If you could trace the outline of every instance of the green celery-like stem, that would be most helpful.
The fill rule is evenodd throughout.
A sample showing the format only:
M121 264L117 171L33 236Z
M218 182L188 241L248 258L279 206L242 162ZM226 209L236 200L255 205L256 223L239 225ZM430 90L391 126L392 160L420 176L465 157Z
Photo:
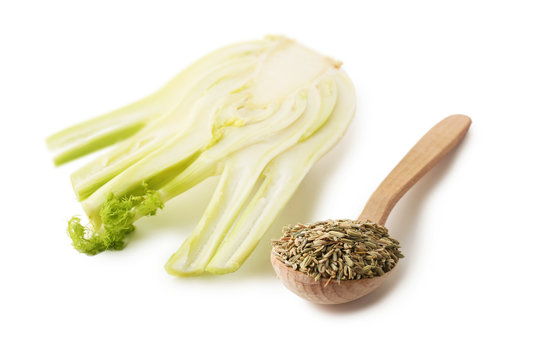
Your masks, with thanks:
M54 157L54 163L58 166L68 162L79 158L111 145L130 137L142 129L145 125L145 121L143 120L139 122L129 123L127 125L111 129L107 132L102 132L95 136L90 138L85 141L67 149Z
M215 114L224 100L223 93L229 93L243 86L248 79L249 69L252 65L252 60L238 61L222 66L210 75L206 76L195 88L193 98L189 98L178 107L143 130L131 140L121 144L109 154L105 154L73 175L72 182L77 195L84 202L82 206L94 215L111 191L120 196L145 181L151 185L152 180L170 174L170 169L183 168L183 164L212 143L212 126L215 119Z
M148 105L152 99L144 99L119 109L98 117L90 119L75 125L69 127L49 136L46 139L46 143L50 150L56 150L67 146L78 143L87 138L89 138L103 132L108 133L112 128L129 126L133 123L140 123L142 119L147 118L153 114Z

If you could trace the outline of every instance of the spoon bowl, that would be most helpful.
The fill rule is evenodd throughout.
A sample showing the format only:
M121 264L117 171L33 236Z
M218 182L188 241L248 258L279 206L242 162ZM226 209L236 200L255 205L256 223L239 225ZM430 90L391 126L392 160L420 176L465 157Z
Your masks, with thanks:
M423 136L398 164L383 181L371 196L358 219L360 221L370 221L383 226L392 209L400 198L425 174L461 141L470 127L471 119L464 115L452 115L439 122ZM333 279L329 280L323 278L316 280L302 272L291 268L271 254L271 263L276 273L287 288L299 296L314 303L323 304L340 304L353 301L371 292L381 285L388 276L394 271L395 267L382 275L367 279L337 281Z
M320 304L341 304L353 301L373 291L383 283L395 268L381 276L366 279L339 281L333 279L329 280L324 279L316 280L314 278L296 270L292 270L279 260L272 254L271 257L271 262L276 273L286 287L294 293L303 298L313 303Z

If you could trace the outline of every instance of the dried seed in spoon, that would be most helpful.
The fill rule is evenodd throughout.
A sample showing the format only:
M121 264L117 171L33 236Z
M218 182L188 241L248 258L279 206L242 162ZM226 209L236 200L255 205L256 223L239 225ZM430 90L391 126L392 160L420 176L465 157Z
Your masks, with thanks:
M370 222L362 222L351 220L329 220L310 224L300 224L283 227L283 235L281 239L272 241L272 251L275 257L289 267L302 272L316 279L334 279L339 281L364 279L383 275L391 270L403 256L400 250L400 245L398 241L390 237L386 227Z

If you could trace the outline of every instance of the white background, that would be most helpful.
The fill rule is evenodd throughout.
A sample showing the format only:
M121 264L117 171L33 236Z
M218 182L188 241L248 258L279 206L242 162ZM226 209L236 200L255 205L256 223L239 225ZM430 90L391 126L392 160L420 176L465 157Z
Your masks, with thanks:
M230 1L140 2L4 1L0 2L0 152L1 156L0 355L2 359L206 359L279 358L290 359L459 358L537 358L540 315L538 289L540 248L538 170L540 105L540 12L533 1L402 1ZM358 90L358 112L344 140L314 167L272 230L242 268L232 275L182 279L167 275L162 266L193 228L211 194L212 183L171 201L161 216L141 221L130 245L123 251L88 257L73 250L65 233L66 219L81 211L72 193L68 175L85 161L55 169L43 141L47 135L73 123L104 113L152 92L195 59L216 48L234 42L259 38L267 34L284 34L343 62ZM407 150L436 122L452 113L467 113L474 121L465 141L411 190L395 208L386 226L401 241L406 257L383 287L360 301L341 306L327 307L308 304L285 289L274 275L268 260L270 240L285 223L357 216L372 191Z

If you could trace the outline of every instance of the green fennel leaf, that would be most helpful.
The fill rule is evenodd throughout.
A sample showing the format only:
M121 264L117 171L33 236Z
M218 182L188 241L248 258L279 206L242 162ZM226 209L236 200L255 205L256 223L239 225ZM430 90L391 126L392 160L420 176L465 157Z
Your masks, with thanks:
M118 197L110 193L100 212L103 228L98 232L93 231L90 227L83 226L78 217L72 217L68 223L68 233L72 241L72 245L80 252L90 255L95 255L106 250L121 250L126 246L125 237L136 229L133 223L136 219L142 216L150 216L155 215L158 209L162 209L164 205L158 194L152 190L146 190L143 195L133 195Z

